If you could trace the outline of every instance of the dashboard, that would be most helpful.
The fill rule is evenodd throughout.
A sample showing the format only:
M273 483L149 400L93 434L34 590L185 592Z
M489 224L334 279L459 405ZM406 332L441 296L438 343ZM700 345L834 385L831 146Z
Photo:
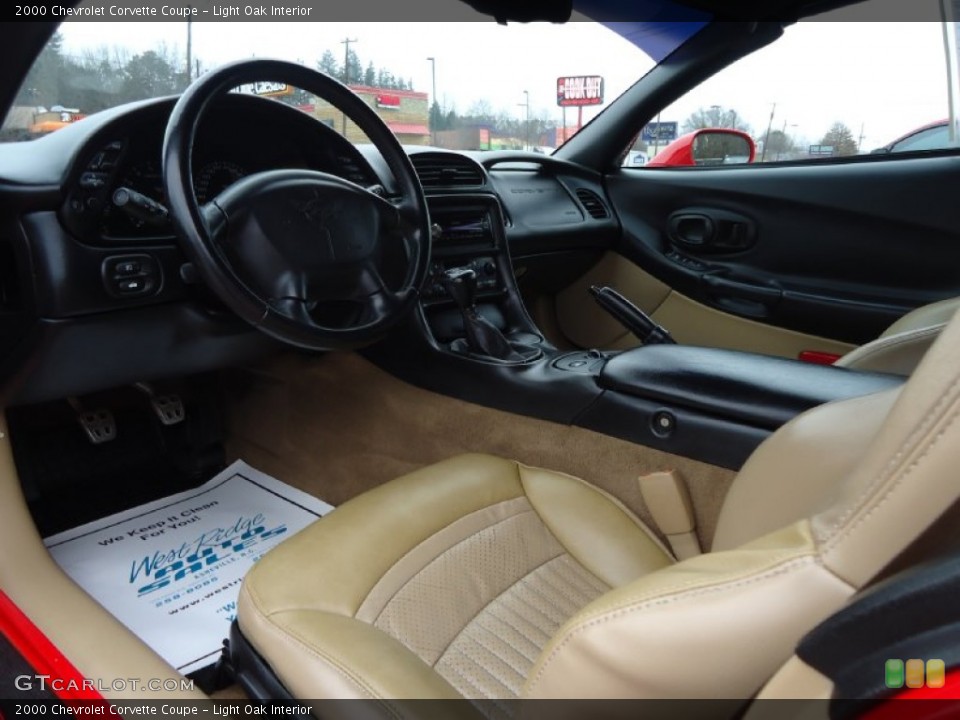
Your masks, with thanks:
M192 272L165 212L149 210L167 204L160 168L163 138L175 98L163 98L106 110L35 141L0 144L0 403L7 405L45 401L156 378L181 376L233 365L274 352L281 346L231 314ZM480 293L496 302L512 301L522 313L521 293L529 286L536 292L556 291L579 275L620 238L620 226L606 196L599 173L545 156L510 151L473 153L407 146L407 152L423 186L435 225L433 272L421 296L425 310L442 317L451 302L437 286L436 275L451 264L469 265L484 277ZM192 161L194 189L203 204L241 178L269 169L300 168L325 172L392 195L397 186L383 157L372 145L354 145L307 113L273 100L231 93L215 101L198 129ZM123 206L133 198L143 199L133 211Z

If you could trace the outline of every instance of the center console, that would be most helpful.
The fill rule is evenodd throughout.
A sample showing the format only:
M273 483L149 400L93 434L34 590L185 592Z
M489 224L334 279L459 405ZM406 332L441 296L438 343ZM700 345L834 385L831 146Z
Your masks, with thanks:
M785 358L672 344L667 329L659 328L607 287L596 289L597 300L649 344L622 353L592 350L560 351L545 340L526 311L514 278L503 211L496 195L479 193L428 196L433 230L432 264L419 307L386 341L365 351L379 366L415 385L471 402L566 425L577 426L718 466L737 469L764 439L797 414L824 403L895 388L904 382L901 377L808 364ZM583 302L594 302L585 292Z
M421 306L427 327L433 339L444 351L469 357L474 361L511 365L534 361L542 356L544 340L527 314L515 284L504 228L504 217L497 197L486 194L431 196L429 200L432 226L432 265L422 293Z

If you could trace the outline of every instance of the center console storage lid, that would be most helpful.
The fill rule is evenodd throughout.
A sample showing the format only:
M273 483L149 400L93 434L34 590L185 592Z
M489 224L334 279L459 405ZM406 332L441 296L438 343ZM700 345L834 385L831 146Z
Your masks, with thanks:
M803 411L826 402L865 395L899 386L905 381L902 377L806 363L796 360L729 350L665 344L646 346L621 353L608 360L600 375L599 382L604 389L666 404L680 406L759 427L775 429Z

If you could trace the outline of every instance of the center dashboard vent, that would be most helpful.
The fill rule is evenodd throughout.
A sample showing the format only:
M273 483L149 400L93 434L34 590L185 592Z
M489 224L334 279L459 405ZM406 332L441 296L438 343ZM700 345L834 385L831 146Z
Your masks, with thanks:
M608 208L598 195L592 191L584 188L577 188L576 193L577 197L584 208L592 218L599 220L606 219L610 217Z
M482 168L476 163L467 157L451 153L418 153L410 157L422 185L426 188L461 187L481 186L485 184Z

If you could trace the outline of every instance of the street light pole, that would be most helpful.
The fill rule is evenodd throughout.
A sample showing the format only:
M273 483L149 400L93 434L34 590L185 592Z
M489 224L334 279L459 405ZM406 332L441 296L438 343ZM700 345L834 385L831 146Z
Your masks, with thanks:
M529 92L528 90L524 90L525 100L521 105L525 107L525 128L524 132L525 136L525 149L530 150L530 115Z
M431 105L429 109L430 126L431 134L431 143L436 146L436 129L434 119L434 114L432 111L433 106L437 105L439 115L439 105L437 101L436 88L436 75L435 70L436 62L434 57L428 57L426 58L431 64L432 84Z
M340 42L345 45L344 79L344 85L349 85L349 54L350 44L358 42L357 39L346 38ZM345 112L342 113L342 135L346 138L346 127L347 117Z

